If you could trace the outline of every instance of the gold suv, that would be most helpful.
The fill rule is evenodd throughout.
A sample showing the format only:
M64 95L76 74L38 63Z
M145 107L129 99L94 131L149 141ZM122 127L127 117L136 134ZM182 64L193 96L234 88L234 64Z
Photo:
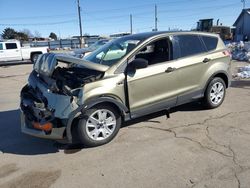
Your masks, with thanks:
M33 70L29 77L28 84L21 90L21 120L22 132L34 136L59 140L66 140L71 143L78 139L86 146L92 147L104 144L112 140L117 134L122 123L126 121L158 111L167 110L173 107L196 100L202 100L207 108L215 108L221 105L225 97L226 89L230 84L230 63L231 55L218 35L205 33L191 32L150 32L127 36L111 41L82 59L64 55L57 55L49 53L40 56L36 62Z

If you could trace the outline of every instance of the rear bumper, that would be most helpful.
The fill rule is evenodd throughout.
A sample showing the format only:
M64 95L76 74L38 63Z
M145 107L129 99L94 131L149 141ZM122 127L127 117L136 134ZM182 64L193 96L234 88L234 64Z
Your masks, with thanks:
M21 131L26 134L36 137L48 139L58 140L62 140L66 138L64 138L66 127L54 128L48 133L47 133L44 131L36 129L32 127L32 122L28 120L22 110L21 111L20 115L21 121Z

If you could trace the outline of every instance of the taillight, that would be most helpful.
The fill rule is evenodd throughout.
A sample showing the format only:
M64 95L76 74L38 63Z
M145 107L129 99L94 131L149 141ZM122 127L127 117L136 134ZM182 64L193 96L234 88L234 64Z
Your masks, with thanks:
M229 50L225 50L224 52L223 50L223 54L226 56L228 56L232 57L232 55L230 51Z

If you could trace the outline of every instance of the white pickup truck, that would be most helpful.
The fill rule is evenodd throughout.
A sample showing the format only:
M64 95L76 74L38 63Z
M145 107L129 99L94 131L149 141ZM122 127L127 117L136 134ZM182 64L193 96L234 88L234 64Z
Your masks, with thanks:
M4 61L17 61L26 60L30 60L33 62L35 62L40 54L43 54L48 52L48 47L21 47L21 45L19 41L15 40L11 41L0 41L0 62Z

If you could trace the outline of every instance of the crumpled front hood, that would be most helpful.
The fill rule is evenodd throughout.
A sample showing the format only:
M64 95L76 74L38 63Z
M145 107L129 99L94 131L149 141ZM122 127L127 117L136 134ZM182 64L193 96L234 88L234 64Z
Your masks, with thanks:
M109 66L98 64L93 63L85 60L83 59L76 58L68 55L63 54L45 53L39 57L34 66L34 70L38 73L48 77L52 76L53 73L55 69L58 64L58 62L62 62L68 64L74 64L82 66L88 69L104 72L108 70Z

